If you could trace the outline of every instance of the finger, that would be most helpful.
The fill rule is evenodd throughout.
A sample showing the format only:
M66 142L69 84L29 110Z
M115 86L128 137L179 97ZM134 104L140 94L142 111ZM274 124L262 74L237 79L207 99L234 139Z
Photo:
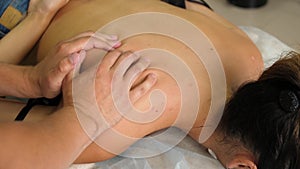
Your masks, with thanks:
M104 34L100 32L96 32L93 36L99 38L103 38L107 40L110 40L114 41L118 40L118 36L116 35Z
M83 62L86 57L86 51L82 50L78 53L74 53L69 56L71 59L75 67L74 74L74 76L78 75L80 72L81 66Z
M65 77L63 80L62 85L62 89L63 93L64 93L70 89L71 87L72 89L72 82L74 75L74 71L70 71Z
M94 33L93 31L87 31L85 32L84 32L72 38L65 41L63 42L70 42L80 38L89 37L91 38L92 37L96 38L100 40L108 42L113 46L115 46L118 41L119 43L118 38L118 36L117 35L113 35L105 34L98 32Z
M129 81L134 79L137 75L141 73L148 67L149 67L150 63L150 61L149 60L144 58L140 58L140 59L136 61L136 62L131 65L125 73L124 78L125 81Z
M62 84L63 100L63 102L64 106L71 105L73 104L72 89L72 80L74 75L74 71L70 71L66 76L63 81Z
M100 40L94 37L82 37L71 41L70 41L64 44L61 44L60 47L62 51L62 55L69 55L69 54L78 52L82 50L89 50L95 48L102 49L108 51L113 49L115 44L113 43L111 43L111 44L105 41ZM116 43L118 46L120 42L116 42Z
M73 37L69 39L64 41L64 42L68 42L73 41L79 38L86 37L90 37L94 36L95 33L92 31L85 31L87 32L83 32L78 35Z
M72 54L68 57L69 61L70 64L75 65L80 62L80 57L79 53L74 53Z
M105 73L111 70L111 66L112 68L114 64L115 65L118 59L122 54L122 52L117 50L113 50L115 51L112 51L106 54L103 59L101 63L100 64L98 73L103 73L103 72Z
M104 50L109 51L114 49L115 48L119 47L121 44L121 42L117 40L110 40L104 39L100 39L96 37L91 37L88 42L84 48L85 50L89 50L93 48L103 49Z
M60 87L62 84L63 79L64 79L69 72L74 69L76 63L80 62L80 54L76 53L77 54L72 54L71 56L67 57L60 61L56 67L55 67L53 71L50 72L49 77L52 80L48 83L52 83L54 87Z
M125 74L129 68L134 63L141 58L140 57L140 56L133 53L129 51L128 51L124 53L118 58L118 59L115 65L113 65L112 70L122 77L124 77Z
M84 48L88 42L90 38L91 37L79 37L81 38L74 39L74 40L62 43L61 42L58 46L58 51L60 56L69 56L70 54L79 52L84 49Z
M111 50L112 48L116 48L120 46L121 42L119 40L118 42L118 37L117 35L113 35L105 34L98 32L94 33L93 31L86 31L88 32L84 32L64 42L70 42L80 38L89 37L87 38L96 39L104 42L109 46L100 47L103 48L105 47L106 50Z
M152 74L147 75L147 76L144 81L143 81L138 85L131 90L130 93L130 100L134 103L140 99L141 97L145 96L156 83L157 81L157 77L156 75L151 73Z

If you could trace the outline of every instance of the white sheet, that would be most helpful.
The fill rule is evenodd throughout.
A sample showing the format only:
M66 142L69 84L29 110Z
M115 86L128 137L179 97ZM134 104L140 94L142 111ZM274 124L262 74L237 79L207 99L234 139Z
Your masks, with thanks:
M191 137L186 137L180 144L173 148L169 151L165 153L155 157L142 159L134 159L121 157L117 157L113 159L104 162L91 164L79 165L73 165L68 169L195 169L221 169L223 168L221 164L211 156L209 154L206 150L197 143L190 138ZM269 67L271 65L285 52L293 50L275 37L259 29L252 27L239 27L244 30L257 46L261 52L263 56L265 67ZM167 143L153 141L151 144L154 144L157 148L167 146ZM142 147L150 143L138 142L134 147ZM177 133L180 133L179 129ZM134 151L130 153L134 153Z

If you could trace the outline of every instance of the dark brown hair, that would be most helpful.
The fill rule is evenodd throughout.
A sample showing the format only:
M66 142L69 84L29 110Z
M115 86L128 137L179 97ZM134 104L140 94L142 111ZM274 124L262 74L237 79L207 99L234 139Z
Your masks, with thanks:
M243 146L251 151L256 158L256 162L259 169L299 169L300 167L300 113L300 54L291 51L287 56L281 59L263 73L257 81L248 83L239 88L227 104L219 128L225 135L226 140L238 140Z

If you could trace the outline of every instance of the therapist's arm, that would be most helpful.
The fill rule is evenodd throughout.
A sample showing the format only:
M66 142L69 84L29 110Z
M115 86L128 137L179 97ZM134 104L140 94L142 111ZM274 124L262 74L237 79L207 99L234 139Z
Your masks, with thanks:
M84 113L88 116L92 112L76 112L73 104L72 77L70 72L64 81L63 88L63 107L48 117L41 121L29 123L30 122L16 122L0 123L1 140L0 145L1 149L0 154L0 168L13 169L30 169L34 168L53 169L65 169L71 165L74 161L87 146L92 143L92 139L85 133L78 118L78 113ZM128 53L123 54L118 52L111 52L101 64L97 70L96 81L102 84L110 84L112 80L114 71L119 64L113 64L128 57ZM98 130L95 134L94 138L110 127L116 125L122 118L112 104L107 104L103 107L106 112L101 112L105 119L93 119L96 123L88 123L83 126L85 127ZM130 89L129 95L133 103L146 94L156 82L156 78L149 74L149 77L143 80L136 86L127 88L125 85L123 89ZM127 70L121 75L126 81L138 77L145 69L150 64L145 64L145 60L129 59L130 64L134 65L121 70ZM97 103L108 103L112 101L111 96L111 90L106 90L109 86L96 85L96 93L103 95L97 98ZM104 121L106 125L103 125Z
M66 4L69 0L30 0L30 5L28 10L28 14L23 21L19 24L9 33L5 37L0 40L0 62L5 63L18 64L28 53L33 47L45 30L49 24L51 20L58 10Z
M0 155L0 168L13 169L31 169L35 168L52 169L66 169L74 160L78 155L91 140L87 136L82 129L76 117L77 117L73 107L64 107L56 112L45 120L35 123L19 122L0 123L1 142L0 143L1 148Z

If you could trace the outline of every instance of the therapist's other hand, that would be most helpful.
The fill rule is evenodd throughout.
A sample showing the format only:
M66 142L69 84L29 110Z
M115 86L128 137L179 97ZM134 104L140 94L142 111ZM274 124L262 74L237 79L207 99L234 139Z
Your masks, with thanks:
M130 52L125 52L123 53L117 50L115 50L108 53L100 64L99 68L96 75L95 88L96 98L98 106L105 120L111 127L120 121L122 117L122 113L120 113L116 107L117 105L120 108L133 105L137 101L148 93L156 83L157 79L155 74L150 73L146 75L137 85L133 85L135 80L139 79L144 76L141 74L150 66L150 61L143 58ZM129 112L124 112L126 117L126 113L131 113Z
M129 52L121 53L118 49L110 52L105 56L97 69L96 73L95 84L95 93L96 99L100 112L104 118L106 124L104 125L105 127L101 129L101 132L117 124L122 118L122 114L119 113L115 106L114 101L122 101L117 98L114 100L112 94L112 86L113 80L116 70L124 72L120 74L122 77L121 81L127 82L133 80L139 79L144 71L149 65L149 61L139 58L141 57L134 56ZM156 83L157 79L155 74L146 74L146 77L133 86L133 83L130 83L130 86L121 86L123 90L127 92L132 104L136 103L139 99L147 94L153 87ZM63 106L74 106L72 89L73 71L67 75L63 83ZM126 60L128 67L124 66L118 67L122 61ZM103 119L98 120L94 120L98 123L104 123ZM93 114L93 112L88 112L86 109L83 113L89 114ZM103 124L96 124L99 126L103 126Z
M70 0L30 0L29 9L28 8L28 13L32 13L37 12L41 14L47 14L45 15L51 14L52 16L61 8L66 5L69 1Z
M77 64L81 64L85 57L86 51L95 48L102 49L106 51L112 50L120 46L121 44L116 36L112 35L98 34L97 35L92 32L85 32L75 37L57 44L38 65L35 66L31 74L31 79L32 85L35 89L36 96L41 97L52 98L56 96L61 92L61 88L63 80L69 72L71 72L75 68Z

